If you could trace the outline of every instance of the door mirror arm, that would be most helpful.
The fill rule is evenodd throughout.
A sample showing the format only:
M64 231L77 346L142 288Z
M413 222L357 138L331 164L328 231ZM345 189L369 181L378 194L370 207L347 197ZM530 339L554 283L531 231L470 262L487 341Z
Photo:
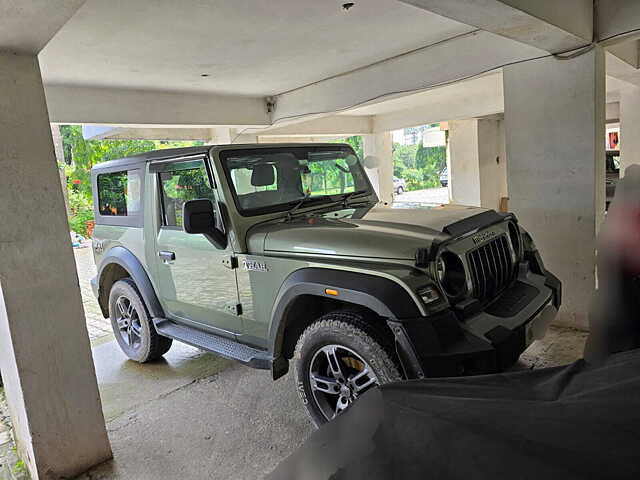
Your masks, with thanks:
M217 249L225 249L228 243L227 236L216 227L216 212L211 201L207 199L197 199L188 201L184 204L183 211L183 228L185 232L192 234L203 234Z

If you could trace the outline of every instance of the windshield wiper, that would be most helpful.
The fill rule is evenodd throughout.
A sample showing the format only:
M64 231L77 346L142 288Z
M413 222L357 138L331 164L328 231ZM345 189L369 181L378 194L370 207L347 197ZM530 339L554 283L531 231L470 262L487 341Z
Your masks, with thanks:
M304 197L300 199L298 203L292 208L287 212L287 220L291 220L291 219L293 215L311 196L311 192L309 191L305 193ZM320 198L324 198L322 197L317 197Z

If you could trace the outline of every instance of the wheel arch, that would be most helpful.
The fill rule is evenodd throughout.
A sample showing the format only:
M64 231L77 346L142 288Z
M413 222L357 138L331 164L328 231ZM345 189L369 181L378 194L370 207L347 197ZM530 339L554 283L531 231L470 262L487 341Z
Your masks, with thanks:
M305 328L322 315L338 309L353 308L367 311L381 319L391 319L415 317L420 315L417 305L405 289L397 283L387 278L363 273L310 267L298 270L289 275L281 287L273 306L269 336L269 342L274 358L272 373L275 380L288 371L288 360L291 356L298 338ZM325 293L326 288L337 290L338 296ZM383 329L389 328L383 320L380 324ZM304 318L300 319L300 314L304 314Z
M121 246L117 246L110 249L105 255L100 265L97 277L98 279L98 301L104 317L108 317L108 304L110 291L113 284L120 279L129 277L133 280L142 298L149 313L153 317L164 318L164 312L148 275L143 265L131 251Z

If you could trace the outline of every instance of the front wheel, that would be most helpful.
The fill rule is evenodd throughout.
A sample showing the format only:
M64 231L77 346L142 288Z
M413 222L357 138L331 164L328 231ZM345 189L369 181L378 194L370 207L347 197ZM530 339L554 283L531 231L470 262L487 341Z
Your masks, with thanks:
M365 392L376 386L402 379L394 360L393 345L363 314L355 312L334 312L324 316L307 328L298 341L294 357L294 366L298 392L313 423L319 426L331 420L343 412Z

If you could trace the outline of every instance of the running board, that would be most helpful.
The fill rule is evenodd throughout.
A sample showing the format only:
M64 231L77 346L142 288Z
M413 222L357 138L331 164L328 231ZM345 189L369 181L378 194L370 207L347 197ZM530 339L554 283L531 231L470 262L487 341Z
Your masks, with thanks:
M154 318L153 322L158 333L163 336L168 337L201 349L207 351L214 353L226 358L236 360L253 368L264 369L271 369L272 359L266 351L255 349L239 342L217 335L183 325L178 324L170 320L162 318Z

